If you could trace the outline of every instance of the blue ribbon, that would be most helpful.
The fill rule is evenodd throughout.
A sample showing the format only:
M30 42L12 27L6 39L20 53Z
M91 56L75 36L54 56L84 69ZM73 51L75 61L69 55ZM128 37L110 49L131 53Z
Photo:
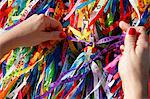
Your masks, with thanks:
M95 0L90 0L85 2L84 2L77 7L76 9L80 9L90 4L91 3L97 1Z

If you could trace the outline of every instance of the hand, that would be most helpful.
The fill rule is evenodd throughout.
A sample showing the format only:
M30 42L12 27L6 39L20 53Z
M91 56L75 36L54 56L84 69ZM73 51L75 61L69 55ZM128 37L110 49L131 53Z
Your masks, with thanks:
M17 40L19 44L17 45L24 46L33 46L49 40L61 40L65 38L66 37L61 37L60 34L64 32L62 32L62 27L60 23L61 22L59 22L54 19L44 15L44 14L37 15L35 14L29 18L18 25L11 30L12 35L13 33L13 38L17 39ZM16 41L15 44L17 43Z
M17 47L21 46L25 47L34 46L41 43L49 40L53 40L53 44L56 40L61 40L65 38L66 38L66 34L63 32L62 31L62 27L61 23L54 19L50 17L46 16L42 14L39 15L35 14L29 18L13 28L2 35L0 37L0 46L1 52L0 56L5 53L5 54L12 49L16 48Z
M150 57L148 40L148 36L145 32L145 28L141 26L135 27L135 28L130 26L126 23L122 21L119 25L123 31L124 31L127 33L125 39L125 44L121 46L121 48L123 51L122 56L119 62L119 67L118 65L119 72L122 82L122 84L124 92L124 98L127 99L137 99L146 98L148 94L148 81L150 62L149 62Z

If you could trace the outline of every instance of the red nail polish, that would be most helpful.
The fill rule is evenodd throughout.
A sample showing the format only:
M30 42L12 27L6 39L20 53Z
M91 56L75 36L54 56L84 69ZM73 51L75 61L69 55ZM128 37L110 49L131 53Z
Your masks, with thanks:
M66 38L68 36L64 33L66 32L61 32L59 36L61 38Z
M120 49L121 53L121 56L123 54L124 50L122 49Z
M136 32L135 28L130 28L129 33L129 35L135 35L136 33Z

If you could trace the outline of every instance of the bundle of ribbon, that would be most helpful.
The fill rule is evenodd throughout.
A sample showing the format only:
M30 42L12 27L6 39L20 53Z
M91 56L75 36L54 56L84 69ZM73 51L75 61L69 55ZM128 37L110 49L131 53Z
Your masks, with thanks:
M12 98L14 99L18 97L18 99L27 98L37 98L35 99L44 98L72 98L92 98L96 99L111 98L122 98L123 94L120 77L118 71L118 62L121 56L120 47L124 42L124 38L125 34L119 29L118 25L121 20L125 21L133 26L143 25L146 27L150 27L149 20L149 11L150 0L82 0L2 0L0 3L0 29L4 32L12 28L29 17L34 14L44 14L52 17L58 20L62 23L64 32L67 34L67 39L62 42L54 42L55 47L51 47L46 41L44 48L39 45L34 47L25 48L25 47L18 48L11 51L0 60L1 67L0 74L0 98Z

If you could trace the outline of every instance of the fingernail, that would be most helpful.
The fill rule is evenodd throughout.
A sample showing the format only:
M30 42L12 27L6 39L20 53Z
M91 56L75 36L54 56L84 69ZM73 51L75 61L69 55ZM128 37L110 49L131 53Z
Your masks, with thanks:
M121 56L123 54L124 50L122 49L120 49L121 53Z
M135 35L136 33L136 32L135 28L130 28L128 33L130 34L128 35Z
M59 36L61 38L66 38L67 36L65 32L61 32Z

